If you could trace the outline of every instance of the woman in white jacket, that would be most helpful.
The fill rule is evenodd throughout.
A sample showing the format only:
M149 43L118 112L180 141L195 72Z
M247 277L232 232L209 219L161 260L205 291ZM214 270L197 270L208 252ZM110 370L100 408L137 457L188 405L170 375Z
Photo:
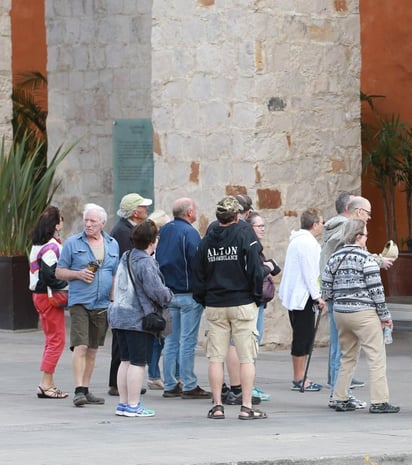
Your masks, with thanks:
M324 309L325 303L321 298L319 279L319 261L321 248L316 238L323 234L323 218L319 209L311 208L303 212L300 219L301 229L297 231L292 231L288 248L286 254L285 264L279 289L279 296L283 306L287 308L293 333L291 351L293 366L293 373L292 390L300 391L304 375L307 357L314 338L314 318L313 305L316 304L320 310ZM321 390L321 385L306 380L304 388L307 391L317 391Z

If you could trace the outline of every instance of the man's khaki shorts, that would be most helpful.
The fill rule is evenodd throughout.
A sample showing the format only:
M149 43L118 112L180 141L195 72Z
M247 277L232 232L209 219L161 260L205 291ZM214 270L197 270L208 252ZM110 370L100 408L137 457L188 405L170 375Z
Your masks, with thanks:
M107 315L107 309L98 309L88 310L82 305L75 305L70 308L71 323L70 340L70 347L72 351L74 347L81 345L85 345L92 349L96 349L100 346L104 345L105 336L108 328Z
M234 343L239 357L240 363L253 363L257 356L258 350L258 335L256 327L258 312L258 308L254 303L231 307L206 307L205 311L205 315L208 322L208 330L206 336L206 354L210 361L215 362L224 362L228 351L231 336L233 337Z

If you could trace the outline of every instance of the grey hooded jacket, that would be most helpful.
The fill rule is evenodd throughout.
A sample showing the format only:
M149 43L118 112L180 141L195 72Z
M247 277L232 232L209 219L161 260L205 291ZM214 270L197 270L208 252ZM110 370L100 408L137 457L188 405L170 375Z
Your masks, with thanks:
M115 329L121 329L143 331L142 326L142 320L145 315L167 307L173 297L173 293L164 283L164 279L159 269L158 264L154 258L141 250L131 249L131 271L134 277L137 293L130 279L127 266L127 260L129 252L125 252L121 259L117 270L114 287L114 302L109 305L108 312L108 317L109 325Z

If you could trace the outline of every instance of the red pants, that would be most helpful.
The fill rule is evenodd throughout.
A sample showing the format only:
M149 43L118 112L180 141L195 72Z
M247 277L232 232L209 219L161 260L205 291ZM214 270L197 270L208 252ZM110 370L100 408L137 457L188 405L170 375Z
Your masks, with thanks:
M65 346L65 319L64 310L50 305L47 294L43 294L33 293L33 299L34 305L39 314L41 323L45 336L45 344L40 369L42 371L53 374Z

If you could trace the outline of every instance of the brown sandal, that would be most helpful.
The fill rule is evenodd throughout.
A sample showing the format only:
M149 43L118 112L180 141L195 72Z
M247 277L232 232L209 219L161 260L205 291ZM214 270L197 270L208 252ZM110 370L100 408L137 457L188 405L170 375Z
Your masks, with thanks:
M212 419L224 419L225 417L224 413L224 409L223 405L218 405L220 404L216 405L208 412L207 418ZM218 412L220 412L220 414L215 414Z
M238 418L241 420L248 420L263 419L267 418L267 414L264 412L258 409L252 409L242 405L240 411L241 413L245 413L248 415L243 415L239 414Z
M38 386L37 395L38 398L57 399L62 399L66 398L70 395L69 394L61 391L61 390L56 387L50 387L46 389L44 389L40 386Z

